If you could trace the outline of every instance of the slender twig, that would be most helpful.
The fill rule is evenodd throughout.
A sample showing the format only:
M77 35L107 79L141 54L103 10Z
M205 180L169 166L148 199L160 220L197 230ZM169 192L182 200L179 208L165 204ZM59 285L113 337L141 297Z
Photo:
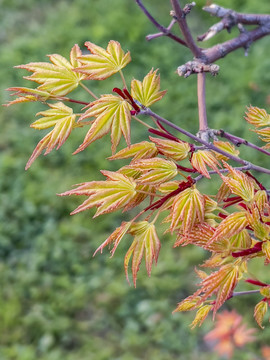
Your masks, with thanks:
M251 143L244 139L240 137L236 136L224 131L225 130L217 130L219 131L214 131L215 135L226 138L238 147L241 145L244 145L254 149L266 155L270 156L270 152L252 143Z
M245 291L233 292L230 298L238 296L247 295L256 293L260 293L260 290L248 290L250 291Z
M65 97L59 99L61 99L61 100L70 102L79 104L84 105L89 105L89 102L85 102L69 98Z
M247 169L253 170L264 173L270 175L270 169L268 169L261 167L242 159L227 152L204 140L183 129L176 125L172 123L168 120L162 117L155 113L151 110L147 108L145 108L139 113L142 115L148 115L153 117L164 124L165 124L192 139L195 141L200 143L204 145L209 149L219 153L227 157L232 160L245 166L247 166Z
M135 0L135 1L144 13L157 29L163 33L168 37L184 46L187 46L186 42L177 36L168 31L167 28L158 23L156 19L151 15L147 9L146 9L141 0Z
M181 8L181 7L178 0L171 0L171 4L174 11L181 31L185 39L187 45L195 57L196 57L200 58L202 55L202 51L195 43L185 19L185 14Z
M176 22L176 20L174 19L172 19L169 25L166 29L166 32L161 32L153 34L150 34L146 36L146 40L150 41L156 38L164 36L168 36L168 35L170 32L173 26Z
M214 170L208 171L209 175L214 175L219 173L217 172L221 173L225 173L229 171L229 170L225 168L223 169L219 169L219 171L218 172ZM241 167L237 167L233 168L236 170L243 171L249 170L249 166L243 166ZM201 174L202 175L196 176L198 177L193 178L194 182L197 182L204 178L205 178L205 176Z

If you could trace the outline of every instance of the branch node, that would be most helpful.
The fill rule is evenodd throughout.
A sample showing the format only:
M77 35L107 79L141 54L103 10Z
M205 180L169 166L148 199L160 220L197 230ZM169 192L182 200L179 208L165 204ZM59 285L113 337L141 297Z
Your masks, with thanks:
M183 11L182 17L185 18L187 14L188 15L189 14L194 6L196 6L196 3L194 2L190 3L189 3L184 6Z
M218 65L214 64L205 64L200 61L196 60L192 61L190 61L185 64L178 67L177 70L178 75L182 77L188 77L192 74L196 74L204 72L210 72L212 76L216 76L218 73L220 68Z

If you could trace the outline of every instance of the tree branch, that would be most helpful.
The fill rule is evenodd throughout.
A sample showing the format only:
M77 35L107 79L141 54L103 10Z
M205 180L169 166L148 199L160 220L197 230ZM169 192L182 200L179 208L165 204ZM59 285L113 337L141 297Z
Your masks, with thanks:
M172 123L168 120L164 118L163 118L148 108L144 108L140 111L140 113L138 114L151 116L162 123L167 125L195 141L205 145L206 148L212 150L221 154L236 162L246 166L246 170L253 170L270 175L270 169L268 169L261 167L242 159L216 147L216 146L198 137L187 131Z
M195 57L196 57L200 58L202 55L202 51L195 43L185 19L185 14L182 9L180 5L178 0L171 0L171 3L177 20L181 31L184 37L186 43L189 48Z
M161 33L184 46L188 47L187 46L186 42L177 36L171 33L169 29L167 28L158 23L156 19L151 15L147 9L146 9L141 0L135 0L135 1L144 13L148 18ZM151 36L153 37L154 35L148 35L147 40L149 40L149 36L151 41Z

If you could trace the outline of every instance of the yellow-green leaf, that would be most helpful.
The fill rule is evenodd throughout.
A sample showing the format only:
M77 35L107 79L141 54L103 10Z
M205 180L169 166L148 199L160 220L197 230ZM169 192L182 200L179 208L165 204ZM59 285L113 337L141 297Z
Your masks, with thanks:
M165 95L166 91L160 91L160 77L161 76L157 75L157 70L155 70L155 72L152 68L149 73L145 76L142 82L136 79L132 80L131 85L131 94L133 98L137 100L144 106L148 107L154 103L160 100Z
M54 104L49 104L50 109L43 112L38 113L37 115L43 115L43 117L33 123L31 126L38 129L43 129L48 128L54 126L54 129L41 140L37 145L35 149L27 163L26 168L27 170L36 158L46 149L44 155L46 155L52 151L56 147L56 151L62 146L69 136L72 130L76 125L75 121L76 117L72 109L60 102Z
M76 68L76 72L83 74L89 79L96 80L103 80L118 72L123 68L131 61L130 52L124 53L119 42L112 40L108 44L108 45L106 50L88 41L85 44L85 45L91 53L90 55L84 55L79 57L80 63L81 61L81 66Z
M180 226L183 232L188 231L197 223L202 223L204 219L204 211L205 199L195 187L189 188L183 191L178 195L174 199L171 211L172 220L170 230L172 232Z
M75 214L80 212L91 208L96 206L97 210L94 217L107 213L115 211L124 207L133 199L136 194L136 183L131 179L120 173L107 171L100 171L107 177L107 181L94 181L81 184L76 188L61 194L59 194L60 196L69 195L84 195L88 196L88 199L84 201L81 205L74 210L71 214Z
M107 94L109 95L104 95L99 99L91 103L90 106L80 118L79 122L91 117L96 117L96 118L86 135L83 142L75 152L75 154L83 150L93 142L107 134L111 129L111 134L112 152L114 153L119 142L122 134L123 134L127 144L130 145L130 126L131 116L130 112L131 106L127 101L118 96Z
M265 315L268 309L268 305L267 302L263 301L261 301L255 306L254 311L254 317L259 326L263 329L262 323Z
M72 49L70 55L70 62L62 56L58 54L48 55L51 63L43 62L34 62L23 65L15 66L19 68L25 69L34 73L30 76L24 78L38 83L39 85L38 90L44 91L56 96L56 95L61 96L65 95L76 89L79 83L86 77L82 74L74 72L74 65L79 64L74 59L74 57L78 57L81 55L81 51L78 45L75 45Z
M121 150L114 155L110 157L109 156L109 160L124 159L131 157L133 157L132 162L136 161L140 159L144 159L151 158L157 155L158 151L154 143L152 142L144 141L139 143L133 144L128 147Z
M257 126L255 127L260 127L270 125L270 114L267 113L265 109L258 108L258 107L251 106L247 108L246 116L245 117L246 121L253 125Z
M197 325L200 326L201 326L204 321L212 308L212 305L205 305L199 308L193 321L190 326L191 326L192 329L196 327Z
M186 158L188 155L190 151L190 145L186 142L180 141L176 141L165 139L160 139L152 137L149 137L151 141L153 141L156 145L159 152L163 155L167 157L176 161L180 161Z

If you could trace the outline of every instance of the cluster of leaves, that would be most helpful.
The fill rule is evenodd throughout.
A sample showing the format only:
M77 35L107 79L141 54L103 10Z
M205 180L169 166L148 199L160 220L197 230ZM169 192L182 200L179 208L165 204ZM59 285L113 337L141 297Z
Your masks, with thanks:
M153 262L157 263L161 245L155 226L157 221L167 224L167 231L176 236L174 247L191 244L207 250L211 255L202 266L210 269L210 273L197 269L197 273L201 280L199 288L195 293L179 303L175 311L198 310L192 326L200 325L211 311L215 314L225 301L234 296L234 289L242 279L258 287L263 299L255 307L255 318L260 327L270 301L270 285L251 278L248 271L249 262L255 257L261 257L267 265L270 261L270 207L267 189L244 167L235 169L229 162L230 156L239 157L239 152L232 143L218 140L213 141L216 151L181 140L169 132L157 118L153 117L153 126L144 123L138 116L149 114L148 109L165 95L166 91L160 91L160 80L157 70L150 70L142 81L133 79L128 87L122 69L131 61L130 52L125 53L118 42L110 41L106 50L90 42L85 44L90 53L85 56L77 45L72 48L69 61L58 54L49 55L50 62L33 63L17 66L34 73L26 79L38 83L38 88L9 88L19 97L8 104L39 101L50 108L38 113L41 117L30 126L39 129L54 127L37 145L26 166L27 169L43 151L45 155L62 146L74 129L85 126L88 130L82 143L74 153L85 150L89 145L110 132L112 155L109 160L132 158L130 162L115 172L102 170L105 180L85 182L60 195L83 195L87 198L72 214L97 207L95 217L121 209L125 212L137 208L136 216L123 222L100 246L96 252L111 246L113 255L121 241L133 239L124 259L124 266L127 278L130 260L134 286L136 286L137 274L144 256L147 273L151 274ZM110 94L96 96L83 82L91 80L104 80L117 73L121 75L124 89L114 88ZM139 122L146 126L151 134L148 141L131 144L131 122ZM262 109L250 107L245 118L257 127L269 125L269 115ZM221 185L215 195L203 194L198 187L200 180L212 176L219 177ZM82 86L94 100L87 103L67 97L77 86ZM84 105L82 112L78 114L69 106L74 103ZM267 142L269 128L255 131ZM122 134L127 146L116 153Z

